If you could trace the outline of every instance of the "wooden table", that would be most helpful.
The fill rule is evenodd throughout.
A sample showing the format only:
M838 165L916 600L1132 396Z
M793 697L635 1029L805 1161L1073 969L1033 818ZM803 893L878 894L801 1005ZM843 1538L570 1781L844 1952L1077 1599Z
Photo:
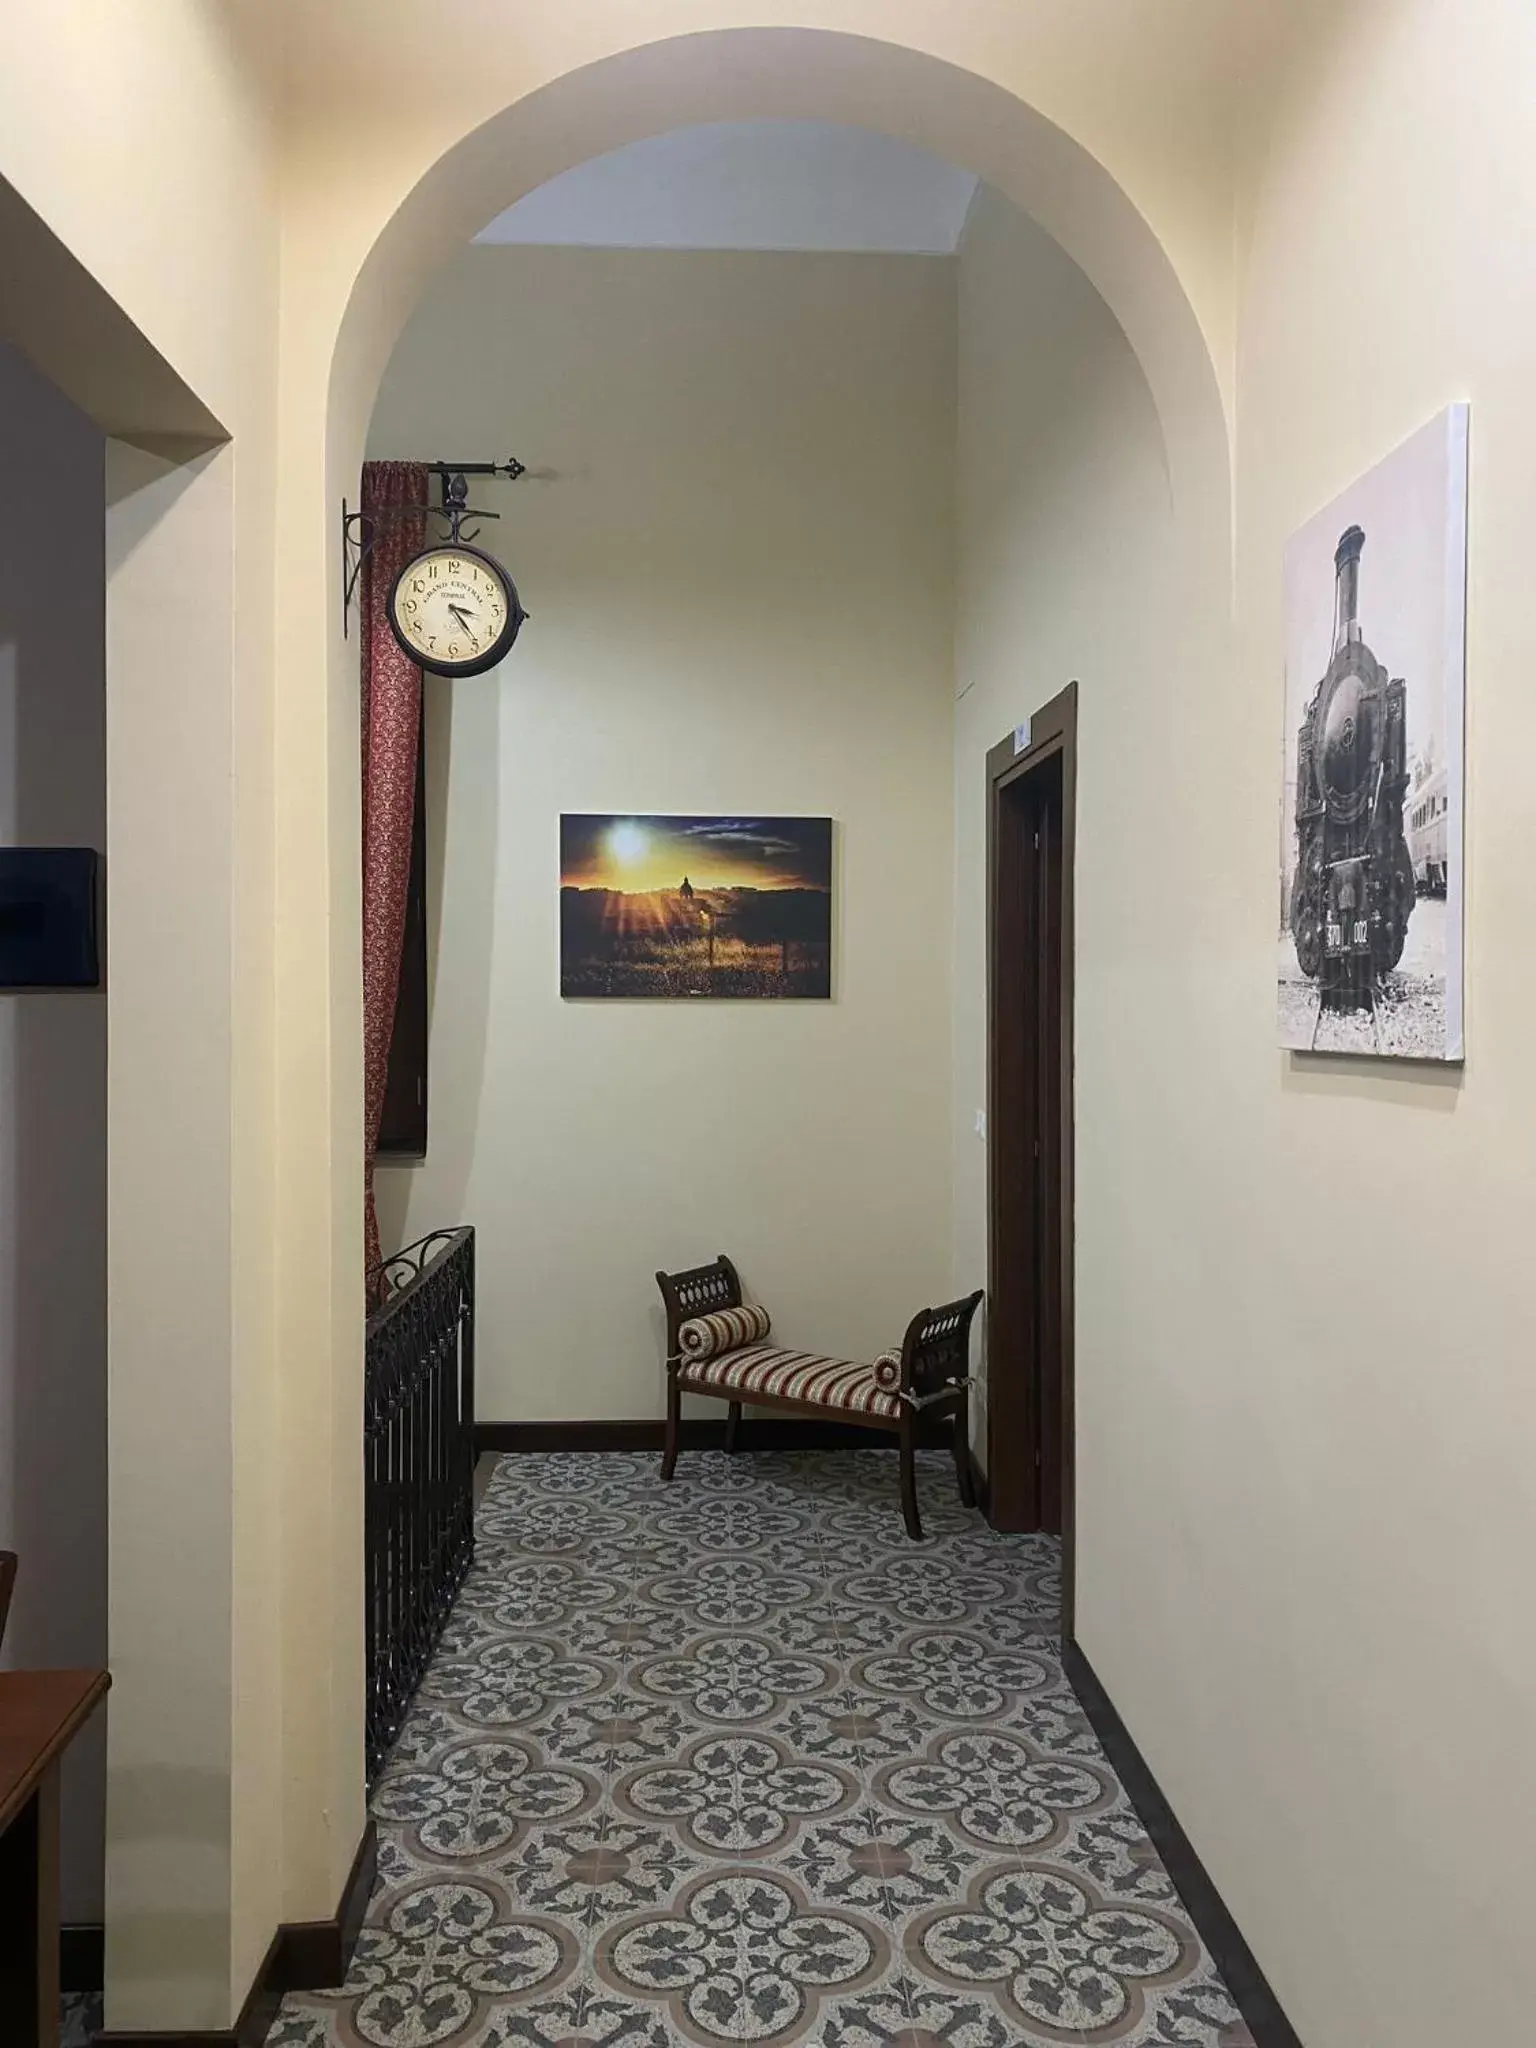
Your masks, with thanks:
M0 1672L0 2015L4 2015L4 2042L57 2048L59 2029L59 1764L66 1748L107 1691L111 1679L105 1670Z

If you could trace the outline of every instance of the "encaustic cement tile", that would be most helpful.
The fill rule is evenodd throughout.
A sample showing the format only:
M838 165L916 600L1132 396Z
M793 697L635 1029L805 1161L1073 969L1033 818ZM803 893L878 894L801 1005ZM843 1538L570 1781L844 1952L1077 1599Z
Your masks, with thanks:
M897 1519L892 1453L689 1457L663 1488L653 1458L618 1454L503 1459L480 1505L477 1559L375 1797L381 1874L346 1987L287 1999L267 2048L719 2048L746 2041L760 2048L1019 2048L1102 2042L1120 2048L1251 2048L1250 2039L1062 1674L1057 1640L1058 1554L1048 1538L1000 1536L956 1503L947 1459L922 1460L925 1542L909 1546Z

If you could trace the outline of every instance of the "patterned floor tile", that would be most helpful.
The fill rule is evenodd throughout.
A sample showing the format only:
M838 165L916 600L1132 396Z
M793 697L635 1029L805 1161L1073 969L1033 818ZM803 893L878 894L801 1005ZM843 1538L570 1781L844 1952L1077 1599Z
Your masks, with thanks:
M710 2048L1040 2048L1047 2043L1115 2043L1117 2048L1251 2048L1251 2042L1062 1673L1056 1630L1060 1561L1050 1539L999 1536L957 1502L948 1458L922 1458L923 1543L908 1543L898 1517L890 1452L688 1457L665 1488L653 1458L618 1454L504 1458L480 1501L476 1562L375 1796L381 1874L347 1986L287 1998L267 2048Z
M102 1998L100 1992L66 1994L61 1998L59 2048L87 2048L102 2024Z

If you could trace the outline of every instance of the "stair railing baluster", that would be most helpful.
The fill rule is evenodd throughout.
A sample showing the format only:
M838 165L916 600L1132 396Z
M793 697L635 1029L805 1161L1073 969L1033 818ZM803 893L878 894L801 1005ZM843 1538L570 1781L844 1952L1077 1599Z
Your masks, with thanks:
M368 1779L371 1786L385 1763L473 1557L474 1387L474 1230L465 1226L432 1234L376 1268L369 1278L364 1397L366 1729Z

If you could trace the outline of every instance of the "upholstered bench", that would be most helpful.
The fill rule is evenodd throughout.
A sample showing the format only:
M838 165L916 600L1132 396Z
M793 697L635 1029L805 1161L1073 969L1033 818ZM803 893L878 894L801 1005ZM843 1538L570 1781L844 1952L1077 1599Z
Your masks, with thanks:
M899 1346L866 1363L784 1348L771 1342L771 1318L763 1306L745 1303L735 1266L723 1253L712 1264L676 1273L656 1273L667 1318L667 1422L661 1477L670 1482L678 1454L682 1395L688 1392L727 1400L726 1449L733 1452L743 1403L897 1434L901 1508L909 1537L921 1538L914 1459L917 1423L926 1417L950 1417L956 1474L962 1503L973 1505L968 1438L969 1332L982 1292L914 1315Z

